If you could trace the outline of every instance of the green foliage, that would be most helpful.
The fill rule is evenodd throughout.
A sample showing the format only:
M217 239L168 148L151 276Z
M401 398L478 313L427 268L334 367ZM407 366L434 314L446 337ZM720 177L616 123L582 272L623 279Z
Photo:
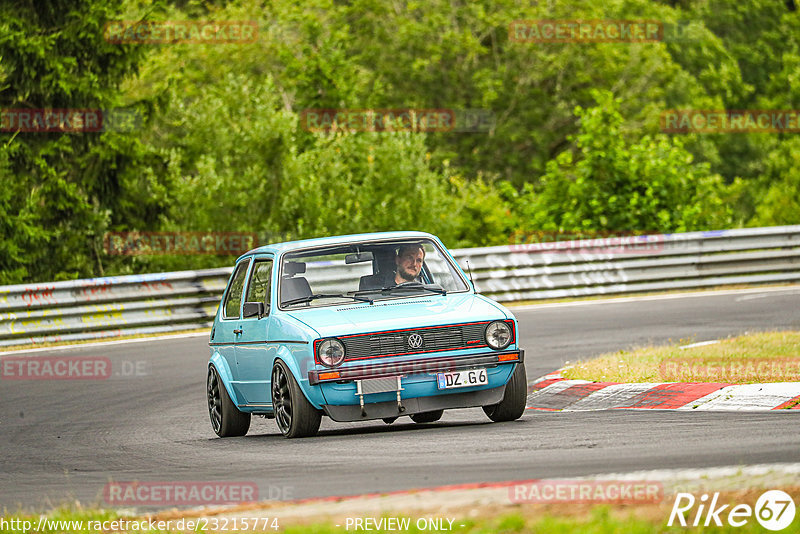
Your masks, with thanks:
M563 3L543 2L526 5L511 0L470 2L463 5L443 0L410 3L407 10L394 9L390 3L364 0L352 3L346 13L353 34L346 46L365 69L370 93L361 99L375 106L410 106L489 109L498 120L495 129L485 135L476 134L462 135L441 134L431 137L435 160L449 160L467 176L486 175L510 181L516 186L538 181L548 161L565 148L568 136L575 133L574 107L592 105L591 91L596 88L611 90L623 100L625 116L637 127L652 131L658 127L659 112L666 108L711 102L699 80L683 70L670 51L688 52L662 43L629 44L609 43L548 43L514 42L508 38L509 24L516 20L562 19L653 19L673 21L678 18L674 10L646 2ZM738 76L737 66L716 41L716 48L695 61L716 64L722 61Z
M98 261L97 242L114 215L134 221L158 209L144 192L134 190L136 210L125 210L126 196L130 191L128 169L145 156L134 138L121 138L118 134L17 132L0 135L0 196L0 239L4 253L0 257L0 283L90 276L103 270ZM43 0L35 3L3 3L0 7L0 108L19 109L109 109L118 102L117 87L125 76L134 72L142 52L106 43L102 37L103 24L112 14L112 2Z
M693 156L684 149L680 141L663 135L645 136L635 142L626 141L622 132L623 118L619 112L620 101L607 92L596 92L597 106L589 109L576 108L576 113L580 120L580 132L574 139L577 152L565 151L549 162L527 223L534 226L529 230L548 229L623 231L660 231L671 232L723 227L728 223L729 215L720 197L721 177L710 174L708 164L693 164Z
M791 224L800 224L800 169L797 164L800 160L800 139L792 138L781 144L766 158L766 171L762 178L761 190L764 194L756 206L756 214L750 222L750 226L769 226Z
M177 184L174 209L162 229L192 231L237 231L258 233L262 242L393 229L432 229L446 239L451 225L448 215L455 206L449 198L443 175L430 168L424 137L414 133L338 132L310 134L302 129L299 114L284 109L277 89L270 75L261 78L231 73L214 84L200 87L192 98L180 98L181 88L177 87L169 100L172 104L154 126L160 134L149 141L159 145L171 182ZM135 260L152 268L170 268L172 259L142 257ZM195 267L204 260L195 260Z
M106 231L256 231L262 242L321 235L407 228L431 231L458 247L505 244L517 235L539 230L666 231L799 222L798 142L788 134L666 135L659 133L661 112L668 109L797 109L800 105L800 17L783 3L766 0L687 2L612 0L608 2L427 1L239 0L210 3L88 0L1 4L0 8L0 108L136 108L146 117L139 131L72 134L0 132L0 284L230 264L230 259L211 256L106 256L101 246ZM489 131L466 133L312 133L302 127L302 111L313 108L411 108L486 109L496 119ZM511 21L540 19L645 19L691 26L685 35L650 43L538 43L514 41L508 33ZM120 45L103 40L107 20L257 20L260 33L255 43Z
M507 182L490 183L480 177L470 182L457 174L450 177L451 194L455 204L451 219L455 234L453 242L447 242L452 246L466 247L500 245L507 244L515 229L515 219L511 210L511 201L516 198L516 190Z

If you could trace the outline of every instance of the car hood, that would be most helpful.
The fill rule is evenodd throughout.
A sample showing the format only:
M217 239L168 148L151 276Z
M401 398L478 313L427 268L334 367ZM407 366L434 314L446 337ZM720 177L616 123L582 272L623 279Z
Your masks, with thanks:
M299 310L293 310L287 314L318 331L322 337L333 337L368 332L375 332L398 329L508 318L499 306L479 295L467 293L444 295L433 294L420 297L377 301L371 305L367 303L358 303Z

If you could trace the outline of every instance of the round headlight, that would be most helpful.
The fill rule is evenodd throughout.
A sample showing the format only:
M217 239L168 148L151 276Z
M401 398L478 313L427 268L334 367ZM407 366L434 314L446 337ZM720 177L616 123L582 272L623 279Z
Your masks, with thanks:
M345 349L343 344L338 339L330 338L322 341L318 348L318 358L321 363L329 367L334 367L340 365L344 359L345 353Z
M493 349L498 350L506 348L511 343L512 337L511 329L507 323L500 321L494 321L486 327L485 335L487 344Z

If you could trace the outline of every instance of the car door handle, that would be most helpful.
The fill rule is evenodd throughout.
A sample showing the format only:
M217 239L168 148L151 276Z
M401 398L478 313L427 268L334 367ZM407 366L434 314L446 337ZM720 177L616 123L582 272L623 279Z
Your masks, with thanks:
M235 334L240 334L244 331L241 329L234 329L233 332Z

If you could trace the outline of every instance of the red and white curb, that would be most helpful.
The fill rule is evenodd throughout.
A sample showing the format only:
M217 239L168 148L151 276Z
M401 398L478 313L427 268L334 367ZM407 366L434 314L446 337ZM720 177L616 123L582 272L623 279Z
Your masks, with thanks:
M662 409L724 411L754 411L792 409L800 409L800 382L791 382L737 385L725 383L633 383L593 382L582 380L567 380L557 372L544 376L528 385L527 409L549 411L585 411L615 409Z

